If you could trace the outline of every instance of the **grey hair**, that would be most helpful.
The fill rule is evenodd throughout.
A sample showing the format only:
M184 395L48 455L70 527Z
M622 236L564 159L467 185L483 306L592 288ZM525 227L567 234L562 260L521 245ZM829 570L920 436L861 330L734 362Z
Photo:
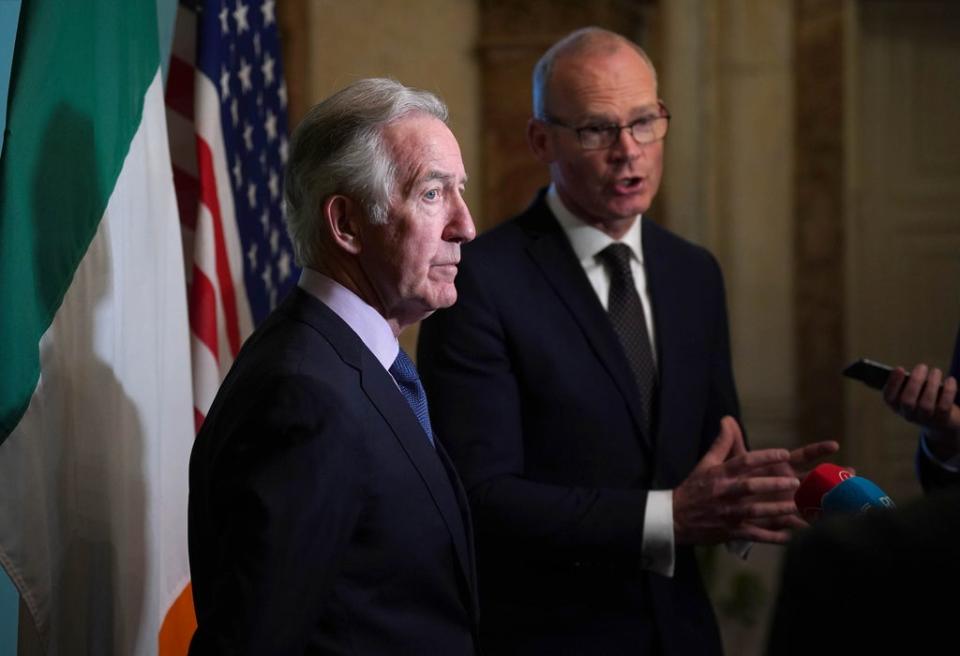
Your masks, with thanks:
M533 117L544 121L549 118L547 110L548 98L548 87L555 63L558 58L593 52L612 52L622 46L629 47L639 54L650 67L656 82L656 69L646 52L637 44L621 35L602 28L592 26L575 30L554 44L541 56L533 70L532 89Z
M396 182L397 166L383 141L383 129L389 124L415 113L427 114L447 123L448 107L435 95L427 91L407 87L392 79L372 78L358 80L311 108L292 135L284 182L285 212L288 233L293 244L297 263L302 266L316 266L320 260L320 252L324 238L323 222L319 217L323 202L333 194L342 194L359 202L369 220L375 224L386 224L389 204Z

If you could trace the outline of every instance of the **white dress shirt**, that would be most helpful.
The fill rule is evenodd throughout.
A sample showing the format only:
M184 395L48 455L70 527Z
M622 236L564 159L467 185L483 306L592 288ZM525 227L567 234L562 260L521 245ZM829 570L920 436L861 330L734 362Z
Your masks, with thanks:
M299 287L316 298L327 306L349 326L388 372L399 352L399 344L397 339L385 318L375 309L351 291L334 280L314 270L303 267L298 283Z
M546 195L547 204L566 234L576 255L603 307L607 309L610 284L610 275L598 254L609 245L618 241L631 249L631 268L639 297L642 303L653 356L656 365L656 336L643 261L641 219L638 215L628 231L620 240L615 240L600 230L582 221L566 208L552 184ZM647 497L644 521L641 561L644 568L669 577L673 577L675 562L672 490L650 490Z

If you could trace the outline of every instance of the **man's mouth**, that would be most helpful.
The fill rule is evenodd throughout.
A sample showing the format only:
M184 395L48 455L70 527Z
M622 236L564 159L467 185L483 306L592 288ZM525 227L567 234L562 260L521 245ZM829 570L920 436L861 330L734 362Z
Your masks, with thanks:
M626 176L615 179L613 186L613 190L618 194L630 194L635 193L640 189L643 182L643 178L638 176Z
M447 263L439 263L431 266L432 276L436 279L444 280L450 282L454 279L458 272L458 262L451 262Z

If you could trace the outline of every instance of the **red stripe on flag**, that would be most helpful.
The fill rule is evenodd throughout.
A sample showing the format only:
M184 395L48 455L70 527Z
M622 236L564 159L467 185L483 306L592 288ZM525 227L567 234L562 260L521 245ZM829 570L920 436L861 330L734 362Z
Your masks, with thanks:
M192 175L186 172L181 168L174 165L173 170L174 183L176 191L179 214L181 223L191 230L195 230L196 226L200 190L199 181Z
M199 173L201 201L209 210L213 219L216 275L218 280L228 342L232 356L236 357L240 346L240 335L236 299L226 246L222 216L218 197L211 150L208 144L198 135L197 140L198 169Z
M195 70L193 66L175 55L171 55L165 99L167 106L188 119L192 122L194 117L194 78Z
M205 416L196 408L194 408L195 431L198 435L202 426Z
M190 289L189 306L190 323L192 332L211 352L215 361L219 362L218 340L217 333L216 292L210 280L200 268L193 266L193 281Z

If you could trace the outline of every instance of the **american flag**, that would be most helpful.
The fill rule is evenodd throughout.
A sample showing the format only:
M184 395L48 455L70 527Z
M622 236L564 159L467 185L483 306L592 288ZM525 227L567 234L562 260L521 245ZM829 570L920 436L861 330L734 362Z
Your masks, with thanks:
M298 278L291 247L284 225L282 209L282 177L287 155L286 87L282 72L275 0L180 0L167 86L168 128L182 228L191 320L195 420L198 430L224 376L244 340Z
M168 134L181 224L189 302L195 427L198 431L222 380L237 355L243 341L299 278L283 222L282 201L282 175L287 156L287 96L282 70L275 0L181 0L178 10L166 92ZM183 655L196 626L190 588L188 584L171 604L161 628L160 656Z

